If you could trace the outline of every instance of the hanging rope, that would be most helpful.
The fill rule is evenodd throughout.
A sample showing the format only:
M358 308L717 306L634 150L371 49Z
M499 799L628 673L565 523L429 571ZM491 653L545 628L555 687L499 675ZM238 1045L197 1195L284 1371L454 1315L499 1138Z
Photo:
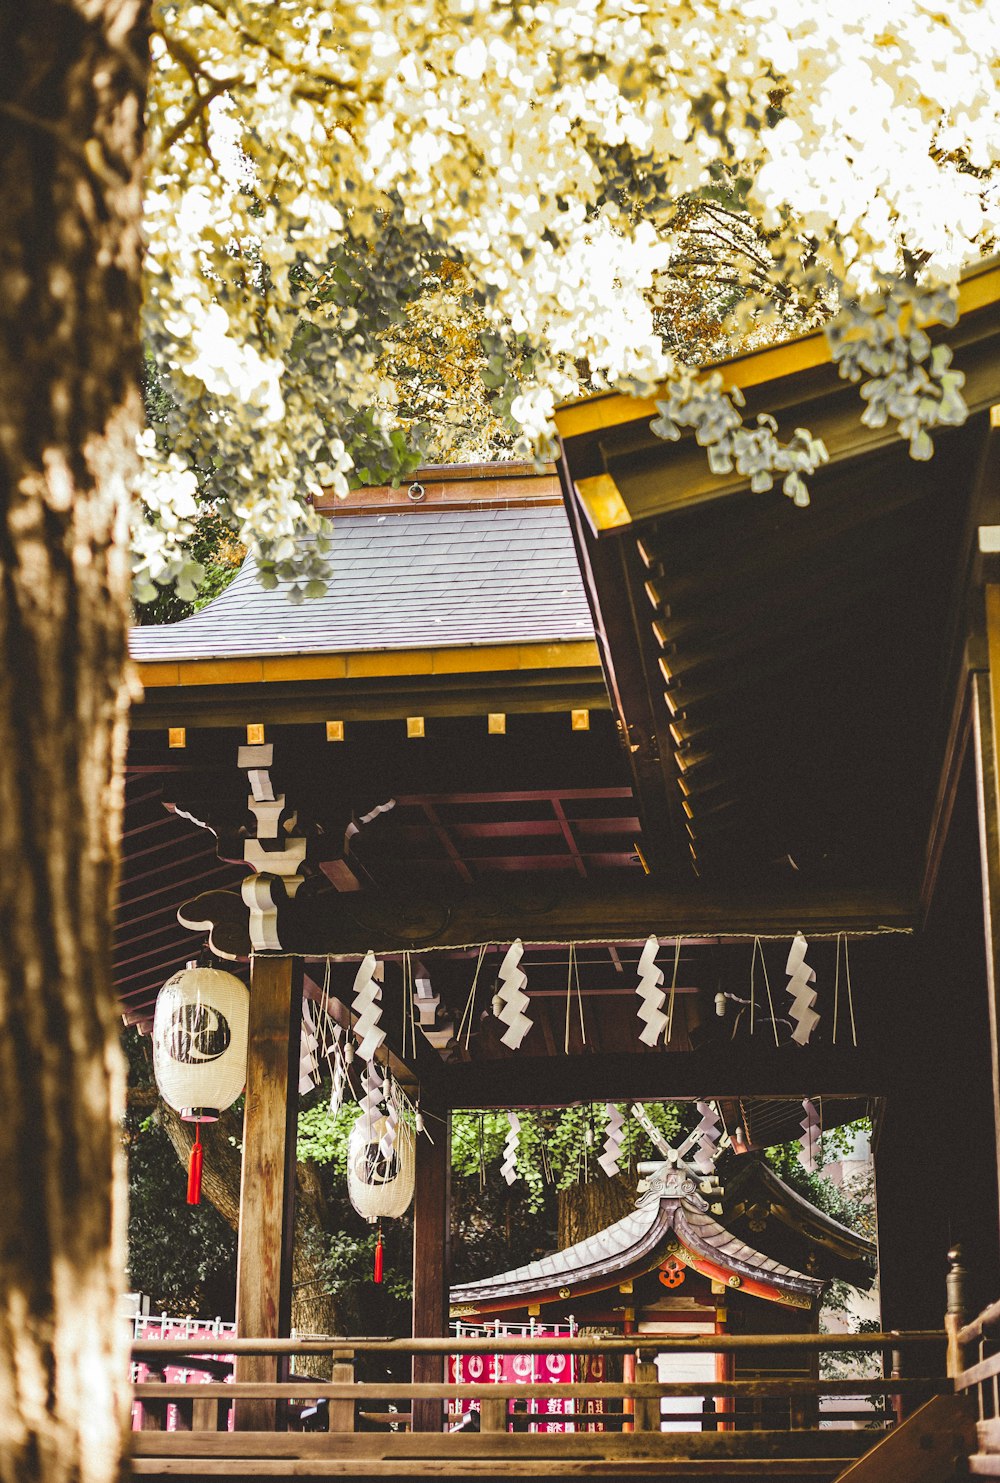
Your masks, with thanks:
M564 1053L569 1054L571 1033L570 1029L571 1021L572 996L574 979L576 988L581 1039L582 1045L586 1046L586 1035L582 994L580 983L578 960L575 945L571 943L568 948L568 960L564 1036Z
M856 1048L858 1043L852 991L847 933L844 933L844 959L847 995L851 1026L852 1044Z
M755 1025L756 998L755 993L755 972L759 939L755 938L751 959L750 972L749 999L749 1021L750 1035L754 1035Z
M760 937L754 937L754 955L759 954L767 996L775 1045L779 1046L779 1039L771 989L767 968Z
M573 946L573 963L578 1005L581 1040L582 1046L586 1046L587 1041L584 1017L584 1008L580 981L578 957L575 946Z
M481 969L490 944L482 944L479 949L477 961L471 987L458 1028L456 1039L461 1042L464 1031L465 1039L465 1049L468 1050L474 1021L474 1007L478 982Z

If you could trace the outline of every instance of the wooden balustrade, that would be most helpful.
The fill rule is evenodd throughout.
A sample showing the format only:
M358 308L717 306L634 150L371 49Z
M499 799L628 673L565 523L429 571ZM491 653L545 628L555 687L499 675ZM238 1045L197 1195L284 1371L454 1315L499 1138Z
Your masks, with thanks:
M145 1429L134 1437L133 1471L146 1477L394 1476L477 1476L511 1462L517 1472L576 1475L606 1464L608 1473L686 1477L693 1471L722 1481L755 1476L833 1480L872 1440L872 1430L798 1428L804 1401L814 1406L820 1397L845 1398L845 1420L863 1417L887 1429L895 1422L895 1401L920 1402L951 1387L943 1375L821 1379L779 1377L682 1382L659 1379L653 1359L663 1353L846 1350L883 1352L943 1346L944 1331L862 1335L643 1335L618 1338L355 1339L175 1341L135 1344L132 1356L145 1363L182 1363L187 1369L221 1353L266 1355L313 1354L333 1357L332 1380L206 1382L196 1386L149 1380L135 1385L135 1398L153 1404ZM625 1381L465 1383L372 1377L371 1370L417 1354L633 1354L636 1378ZM295 1403L312 1403L326 1431L228 1431L228 1407L249 1402L256 1413L288 1418ZM476 1401L479 1427L433 1433L409 1431L409 1415L415 1403ZM153 1431L168 1403L189 1403L197 1397L182 1431ZM661 1418L693 1429L661 1432L660 1400L665 1397L690 1399L691 1407ZM579 1427L573 1434L531 1431L557 1403L571 1406L550 1417ZM759 1407L765 1402L789 1418L783 1425L761 1428ZM724 1430L716 1426L717 1399L731 1400ZM878 1397L881 1409L862 1410L858 1402ZM620 1404L627 1399L634 1410L625 1418Z
M968 1457L968 1470L974 1476L1000 1477L1000 1302L992 1303L970 1322L965 1321L965 1272L959 1247L949 1252L946 1324L948 1336L948 1372L957 1393L966 1395L975 1406L976 1428L975 1451Z

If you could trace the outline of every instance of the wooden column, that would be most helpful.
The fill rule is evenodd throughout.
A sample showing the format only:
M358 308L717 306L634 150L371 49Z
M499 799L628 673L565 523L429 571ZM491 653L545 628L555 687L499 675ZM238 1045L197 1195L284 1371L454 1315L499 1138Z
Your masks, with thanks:
M289 1334L291 1303L291 1269L295 1184L297 1091L303 978L301 960L281 957L258 957L252 961L248 1067L245 1109L237 1272L236 1323L240 1338L279 1338ZM236 1429L269 1430L275 1427L276 1405L272 1402L243 1401L236 1404ZM274 1382L280 1377L278 1360L265 1356L240 1356L236 1364L236 1378L241 1381Z
M426 1105L422 1108L431 1139L418 1135L416 1146L416 1177L413 1230L413 1337L445 1337L448 1332L449 1302L448 1251L450 1222L451 1114ZM443 1428L443 1413L441 1401L414 1400L412 1404L412 1431L438 1432ZM414 1355L411 1375L415 1382L441 1382L444 1378L444 1357L436 1355Z
M993 1104L997 1169L1000 1182L1000 1007L997 1002L1000 991L1000 770L997 765L1000 754L1000 586L989 584L986 589L986 619L990 673L973 675L973 720L980 837L989 1021L993 1090Z
M732 1418L735 1412L736 1404L734 1396L720 1396L715 1399L715 1411L728 1418L717 1423L717 1430L722 1431L735 1431L735 1423ZM735 1352L716 1353L715 1360L715 1377L717 1381L726 1382L735 1380ZM720 1305L716 1308L715 1335L723 1335L729 1333L727 1308Z

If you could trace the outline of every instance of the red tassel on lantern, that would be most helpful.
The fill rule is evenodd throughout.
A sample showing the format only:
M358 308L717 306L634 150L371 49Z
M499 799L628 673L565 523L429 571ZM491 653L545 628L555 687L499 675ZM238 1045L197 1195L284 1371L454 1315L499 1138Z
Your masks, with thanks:
M203 1146L200 1140L200 1124L196 1124L195 1140L191 1150L189 1168L187 1194L187 1204L192 1205L200 1204L203 1160Z
M383 1280L383 1245L381 1229L379 1228L374 1255L374 1283L381 1284Z

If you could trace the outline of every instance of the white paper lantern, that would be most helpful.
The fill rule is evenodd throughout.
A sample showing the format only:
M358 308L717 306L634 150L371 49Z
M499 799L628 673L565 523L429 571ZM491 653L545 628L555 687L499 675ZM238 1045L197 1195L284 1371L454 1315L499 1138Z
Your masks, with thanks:
M153 1026L153 1058L156 1083L164 1101L188 1121L212 1122L245 1090L249 1015L249 992L236 976L216 969L188 966L171 977L158 993Z
M398 1218L406 1211L413 1197L415 1181L415 1135L407 1122L400 1120L388 1159L383 1155L380 1144L387 1130L387 1120L384 1116L374 1117L363 1110L354 1125L349 1138L347 1163L348 1193L352 1204L359 1214L373 1222L382 1218Z

